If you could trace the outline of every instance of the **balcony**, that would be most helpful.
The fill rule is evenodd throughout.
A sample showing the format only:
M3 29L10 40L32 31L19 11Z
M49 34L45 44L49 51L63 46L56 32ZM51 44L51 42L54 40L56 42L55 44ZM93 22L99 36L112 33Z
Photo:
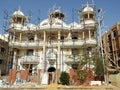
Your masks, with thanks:
M86 44L91 45L96 45L96 43L97 43L95 39L90 39L92 40L86 40Z
M76 46L82 46L83 44L83 40L78 40L80 39L75 40L69 39L67 41L66 39L63 43L64 46L73 46L73 44ZM62 41L61 44L62 46Z
M67 65L71 65L79 62L80 60L79 56L77 57L76 55L75 59L72 55L68 55L65 57L67 57L65 61L65 62Z
M86 43L86 45L96 45L96 40L94 39L86 39L86 41L85 40L77 39L74 40L70 39L65 39L64 41L60 43L60 46L70 47L74 46L73 45L77 47L78 45L78 47L82 46ZM29 47L33 48L40 47L44 46L44 42L42 41L31 41L33 42L25 41L14 41L16 42L10 41L9 44L10 46L14 46L16 48L22 48ZM46 42L46 46L51 47L51 45L55 47L58 46L58 41L56 40L57 41L52 41L51 44L47 41Z
M40 47L41 47L45 44L42 42L36 42L38 41L31 42L23 41L19 42L21 41L14 42L12 41L8 43L10 44L8 45L13 46L17 48L21 47L25 48L26 47L30 47L34 48L39 46Z
M39 64L40 60L40 57L31 55L32 56L23 56L20 58L19 59L21 64Z
M89 45L96 45L96 40L94 39L87 39L86 41L84 40L79 39L75 40L69 39L70 40L65 40L63 43L64 46L73 46L73 45L77 47L77 46L80 47L78 46L83 46L84 44ZM62 43L61 41L61 45L62 47Z

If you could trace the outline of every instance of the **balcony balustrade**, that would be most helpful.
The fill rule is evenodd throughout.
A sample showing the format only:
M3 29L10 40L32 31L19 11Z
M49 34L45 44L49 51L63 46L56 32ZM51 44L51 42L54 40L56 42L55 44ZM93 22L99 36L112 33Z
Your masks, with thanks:
M58 46L58 41L53 41L52 40L51 45L48 41L44 44L44 42L42 41L17 41L13 42L15 41L10 41L9 44L10 46L19 47L33 47L34 48L39 46L40 47L45 46L43 45L50 46L51 46L52 43L53 46ZM67 47L68 46L73 46L74 43L74 46L83 46L84 44L89 45L96 45L96 40L94 39L87 39L86 41L79 39L71 40L73 39L66 39L62 42L60 42L60 46L62 46L63 45Z
M23 56L19 58L21 64L39 64L40 60L40 57L39 56L35 56L31 55L29 56Z
M77 57L78 56L74 57L72 56L74 55L67 55L67 59L66 57L65 62L67 65L71 65L79 62L80 60L79 56Z

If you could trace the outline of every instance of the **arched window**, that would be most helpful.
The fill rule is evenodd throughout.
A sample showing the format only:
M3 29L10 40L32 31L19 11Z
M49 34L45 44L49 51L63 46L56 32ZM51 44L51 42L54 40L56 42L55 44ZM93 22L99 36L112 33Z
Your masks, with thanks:
M94 18L94 15L93 14L89 14L89 18L92 19Z
M88 14L84 14L84 19L88 19Z

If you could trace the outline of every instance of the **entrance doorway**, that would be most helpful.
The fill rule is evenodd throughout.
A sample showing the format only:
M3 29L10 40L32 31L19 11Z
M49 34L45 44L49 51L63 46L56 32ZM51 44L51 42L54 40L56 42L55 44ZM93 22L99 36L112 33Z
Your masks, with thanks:
M56 71L55 67L49 67L47 71L48 71L48 84L51 84L55 82L55 71Z

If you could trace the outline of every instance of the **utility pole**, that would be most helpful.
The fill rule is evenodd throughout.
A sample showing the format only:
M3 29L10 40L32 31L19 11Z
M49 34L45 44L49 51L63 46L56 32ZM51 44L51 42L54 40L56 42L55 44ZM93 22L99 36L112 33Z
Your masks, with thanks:
M104 27L103 22L103 18L104 18L103 14L104 14L102 9L100 9L102 8L98 9L98 43L99 41L98 45L101 51L100 50L100 54L102 57L103 64L103 68L104 72L103 70L104 74L105 83L107 83L106 76L106 71L105 60L103 51L104 49L103 50L102 37L102 32Z

